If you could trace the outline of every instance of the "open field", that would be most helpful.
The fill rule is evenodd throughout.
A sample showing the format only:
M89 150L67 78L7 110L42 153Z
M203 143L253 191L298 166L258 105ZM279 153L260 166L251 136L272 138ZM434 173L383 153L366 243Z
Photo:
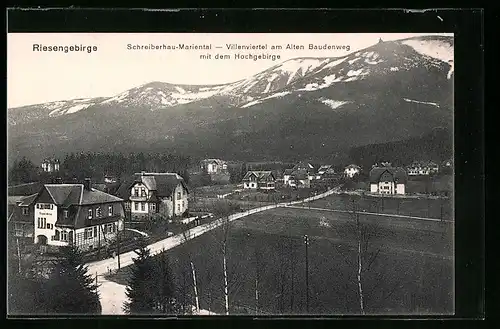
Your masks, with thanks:
M355 278L357 266L356 261L356 234L352 227L353 220L349 214L328 213L304 209L279 208L249 216L232 223L228 240L228 257L229 302L231 314L264 313L306 313L305 256L304 234L309 235L309 313L328 314L359 314L359 303ZM377 254L369 270L364 273L363 281L367 314L413 314L417 313L446 314L453 312L453 223L415 221L360 215L360 221L372 235L367 249ZM201 308L220 313L224 311L222 258L221 245L222 229L211 231L169 251L178 286L187 287L189 298L193 298L192 279L189 270L189 260L193 261L196 271ZM126 284L127 269L123 269L111 279ZM255 286L259 291L257 304L255 298Z
M341 210L353 210L353 205L352 200L354 200L358 211L377 212L391 214L396 214L420 217L426 217L449 220L453 220L452 199L419 198L378 197L340 194L338 195L332 195L325 198L308 203L306 206L321 208Z

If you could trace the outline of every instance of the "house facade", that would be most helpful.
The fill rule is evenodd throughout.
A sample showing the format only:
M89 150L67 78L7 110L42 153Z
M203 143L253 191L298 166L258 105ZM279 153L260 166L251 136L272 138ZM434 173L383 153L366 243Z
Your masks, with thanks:
M326 174L335 174L335 171L332 165L323 165L318 168L316 176L316 179L320 179Z
M228 171L228 166L226 161L219 159L204 159L206 160L202 160L200 166L202 171L206 171L209 175L216 174L226 174Z
M344 175L349 178L353 178L356 175L360 174L361 170L361 167L357 165L353 164L349 165L344 168Z
M293 187L297 188L304 187L310 187L310 182L315 179L317 175L315 169L313 165L307 162L300 162L292 168L284 170L283 181L285 186Z
M276 178L272 171L248 171L245 175L242 180L244 189L253 189L270 190L274 190L276 187Z
M144 173L136 173L132 179L123 183L118 192L119 196L127 200L126 209L130 214L131 219L136 221L147 220L154 214L161 214L167 218L171 218L175 216L182 216L188 209L188 202L189 190L183 178L179 175L175 173Z
M24 198L17 205L23 218L29 217L33 223L33 242L38 245L55 247L72 245L85 250L91 249L106 245L115 237L118 231L123 230L123 221L124 217L123 200L111 195L92 188L90 180L86 180L84 184L45 184L38 194Z
M407 167L407 172L409 176L426 176L436 174L439 172L439 165L436 163L432 161L416 161L411 164L411 165Z
M407 176L406 172L403 168L385 167L374 167L370 172L370 192L379 194L396 195L394 194L404 195L406 192L406 188Z
M43 160L41 166L43 171L46 172L58 172L60 169L60 163L58 159L57 159L48 158Z

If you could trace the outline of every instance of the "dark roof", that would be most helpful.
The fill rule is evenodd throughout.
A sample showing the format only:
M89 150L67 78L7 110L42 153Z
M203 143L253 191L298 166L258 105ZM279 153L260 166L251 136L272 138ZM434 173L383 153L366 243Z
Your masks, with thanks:
M284 171L284 175L291 175L293 173L293 169L285 169Z
M243 180L247 180L251 177L250 176L254 175L256 176L258 180L270 178L275 179L274 175L273 175L272 171L248 171L243 178Z
M385 173L388 172L394 182L401 183L405 183L407 179L407 175L405 170L403 168L397 167L399 168L389 167L376 167L371 169L370 174L370 182L373 183L377 183L380 181L380 177Z
M37 193L42 189L43 185L42 183L38 182L34 182L30 183L27 183L18 185L10 186L8 188L8 195L13 196L25 196L32 195Z
M27 206L31 205L38 195L38 193L30 196L24 197L23 197L22 201L17 205L21 206Z
M189 192L187 185L184 180L181 176L175 173L136 173L131 177L123 182L118 189L116 195L124 199L128 199L130 196L130 189L134 184L139 182L145 185L149 189L147 190L156 191L156 195L160 197L169 197L178 185L178 184L182 184L185 189Z
M43 189L38 194L25 198L21 204L21 205L26 206L32 204L43 191L47 191L54 203L59 206L66 207L73 205L85 205L115 202L119 202L123 201L122 199L95 189L85 190L83 184L45 184Z

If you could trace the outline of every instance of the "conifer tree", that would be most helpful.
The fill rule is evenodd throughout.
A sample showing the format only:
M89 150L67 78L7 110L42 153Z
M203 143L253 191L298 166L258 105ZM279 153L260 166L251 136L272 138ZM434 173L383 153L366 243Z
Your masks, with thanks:
M101 314L101 306L97 289L97 285L94 277L88 272L88 268L85 264L81 253L76 247L69 246L67 247L60 247L59 255L59 259L55 265L47 283L47 290L46 288L47 297L46 304L48 312L58 314Z
M139 250L136 251L137 257L133 259L134 263L132 267L132 272L126 290L126 295L128 299L124 305L124 311L128 314L152 314L155 310L156 305L155 298L158 287L156 287L154 277L155 277L153 259L147 246L145 241L142 241Z

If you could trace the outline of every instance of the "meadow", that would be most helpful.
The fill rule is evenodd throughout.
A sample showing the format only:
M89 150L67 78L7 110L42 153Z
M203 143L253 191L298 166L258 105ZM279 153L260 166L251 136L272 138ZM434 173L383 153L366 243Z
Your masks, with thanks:
M357 262L357 236L352 215L304 209L279 208L245 217L230 224L227 255L230 314L360 314L359 299L356 280ZM449 314L453 312L453 223L407 220L360 214L360 223L370 235L365 249L373 257L366 261L362 279L366 314ZM168 251L175 275L177 286L183 292L182 296L195 303L190 262L195 266L201 308L224 314L222 249L223 229L219 228ZM304 240L306 233L309 238L308 253L309 311L306 306L306 251ZM128 273L126 267L110 279L126 285Z

